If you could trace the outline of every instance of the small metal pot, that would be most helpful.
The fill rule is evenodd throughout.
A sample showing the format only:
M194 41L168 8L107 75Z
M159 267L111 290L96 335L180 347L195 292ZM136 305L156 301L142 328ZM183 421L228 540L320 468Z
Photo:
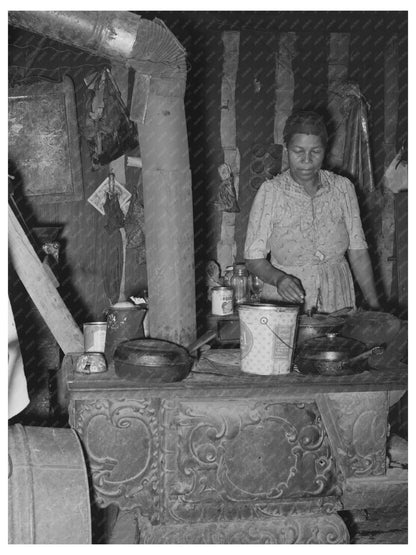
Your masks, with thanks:
M334 316L321 314L317 314L310 316L304 314L299 317L296 346L300 347L306 341L326 335L328 333L340 333L345 323L345 318L340 316Z
M329 376L334 375L345 375L358 373L366 369L366 362L363 364L371 355L381 355L384 351L384 346L376 346L370 349L366 348L365 344L349 338L342 337L332 333L329 333L324 336L306 341L299 350L296 356L295 363L299 371L306 374L320 374Z

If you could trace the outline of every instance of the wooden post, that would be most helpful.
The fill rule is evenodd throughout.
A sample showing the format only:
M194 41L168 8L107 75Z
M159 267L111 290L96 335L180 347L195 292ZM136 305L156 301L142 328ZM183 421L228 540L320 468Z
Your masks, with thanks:
M124 104L127 105L128 99L128 78L129 70L124 65L115 63L112 66L112 73L115 81L119 89ZM126 265L127 251L126 246L127 242L125 229L120 227L119 231L122 241L123 260L121 281L120 286L120 292L118 301L124 301L127 299L126 294ZM115 175L115 177L120 184L126 187L125 162L125 156L124 154L110 163L110 169Z
M236 145L235 91L239 57L239 47L240 33L233 31L223 33L222 38L224 45L223 72L221 91L221 122L220 126L221 138L221 143L224 153L224 162L230 165L234 178L234 185L238 199L239 185L240 155ZM233 264L236 256L235 227L236 214L232 213L222 212L220 241L217 244L217 259L223 273L226 267Z
M9 252L15 270L51 332L65 354L71 352L79 352L84 350L83 334L72 317L50 278L45 271L43 266L12 210L9 205L8 210L9 236Z
M396 154L396 138L398 118L399 86L398 64L399 66L397 37L393 36L386 45L384 56L384 77L385 81L384 94L384 105L385 109L384 126L384 168L386 171ZM383 188L383 205L381 217L381 232L378 244L378 248L380 255L380 268L384 291L388 299L392 296L393 270L392 258L394 253L395 223L394 210L394 195L385 185Z

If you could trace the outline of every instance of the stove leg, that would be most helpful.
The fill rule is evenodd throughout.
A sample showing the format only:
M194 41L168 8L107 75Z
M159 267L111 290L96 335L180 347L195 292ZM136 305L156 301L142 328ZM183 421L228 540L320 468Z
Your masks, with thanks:
M348 544L350 540L348 530L342 518L337 514L315 514L302 514L283 517L273 517L262 520L244 520L227 522L174 524L152 526L147 519L140 519L140 544L147 544Z
M120 510L115 506L111 508L112 516L111 514L111 519L114 523L110 532L108 543L111 544L139 544L139 533L137 521L136 511L132 510L133 511ZM117 511L116 515L113 514Z

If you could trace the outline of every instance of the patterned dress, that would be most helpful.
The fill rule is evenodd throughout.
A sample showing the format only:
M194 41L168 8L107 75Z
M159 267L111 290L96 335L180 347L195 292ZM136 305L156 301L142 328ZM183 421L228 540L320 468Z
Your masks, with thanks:
M294 181L288 170L271 180L264 182L258 191L252 206L247 231L244 254L246 259L255 259L266 258L270 252L270 261L273 266L289 274L299 278L306 293L305 302L305 310L315 306L319 295L319 310L326 312L330 312L346 307L355 307L355 296L351 272L345 256L347 249L366 249L367 245L361 223L358 204L353 184L346 178L325 170L319 170L320 187L314 197L310 196L303 187ZM282 300L274 286L265 283L262 295L263 300Z

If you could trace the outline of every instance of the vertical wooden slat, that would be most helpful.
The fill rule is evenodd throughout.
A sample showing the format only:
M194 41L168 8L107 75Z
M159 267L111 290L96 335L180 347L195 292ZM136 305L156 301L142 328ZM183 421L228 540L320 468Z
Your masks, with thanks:
M348 80L349 62L350 38L350 33L331 33L329 40L328 81L328 111L331 117L332 121L334 135L331 144L331 149L327 157L328 166L333 169L339 169L342 167L346 133L346 124L345 117L342 112L342 106L344 99L342 92L342 86Z
M385 159L384 168L387 168L396 154L396 138L398 119L399 91L399 62L397 37L395 34L388 42L386 47L384 61L384 78L385 82L384 91L384 149Z
M114 63L112 66L112 74L119 90L124 103L127 107L128 95L128 79L129 69L123 65ZM123 248L122 247L123 259L122 272L120 288L119 301L126 301L126 241L126 233L124 228L120 228L119 232L121 236ZM111 162L110 169L114 174L117 181L126 188L125 156L123 155Z
M275 73L276 79L275 120L274 127L274 142L278 144L283 144L283 131L286 120L292 111L293 107L294 87L294 75L292 67L293 59L295 55L296 33L292 32L288 32L280 34L278 50L276 57L276 69ZM287 155L283 150L282 169L287 168Z
M276 33L264 32L252 32L244 30L240 32L239 69L236 82L236 120L237 142L241 157L240 166L239 194L238 199L240 211L236 219L235 236L237 248L237 259L242 260L244 256L244 246L250 210L257 191L251 184L251 166L254 145L271 145L274 140L274 115L276 88L275 75L275 58L278 47L278 38Z
M221 120L220 124L221 144L224 154L224 162L229 164L232 170L237 197L238 197L239 187L240 156L236 144L235 89L239 58L239 48L240 32L227 31L222 34L222 39L224 46L223 71L221 90ZM220 240L217 244L217 259L223 273L226 267L234 263L236 254L235 229L236 214L232 213L222 212L221 225Z
M121 278L120 285L120 289L118 301L126 301L126 270L126 232L123 226L123 228L118 229L117 233L120 233L122 242L122 257L123 257ZM125 156L123 155L110 163L110 172L114 173L116 180L124 187L126 187L125 162Z
M397 36L395 35L387 42L384 54L384 167L385 171L392 161L396 153L396 137L398 121L399 81L399 64ZM378 246L380 253L380 268L384 291L387 297L394 296L393 287L393 266L392 259L394 251L395 231L395 208L394 195L385 185L383 188L383 205L381 217L381 232L378 241Z
M395 221L396 251L396 258L398 289L398 303L400 309L403 313L407 320L408 297L408 191L403 191L395 194Z

